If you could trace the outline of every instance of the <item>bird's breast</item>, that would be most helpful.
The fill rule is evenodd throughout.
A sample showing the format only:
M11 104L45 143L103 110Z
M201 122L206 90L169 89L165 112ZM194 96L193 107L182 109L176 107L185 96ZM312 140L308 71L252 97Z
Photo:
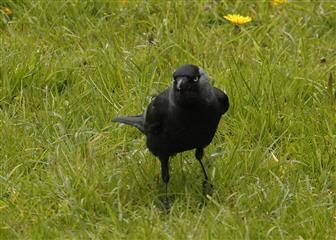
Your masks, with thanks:
M201 111L199 112L185 113L171 119L169 125L172 126L172 131L167 132L166 134L169 141L169 147L172 152L180 152L192 149L199 147L204 147L210 144L213 138L217 128L219 121L220 117L214 112Z
M188 109L175 110L166 115L158 129L158 131L149 131L147 134L147 145L150 151L156 156L165 155L171 155L196 148L203 148L210 144L216 131L221 115L214 109L211 106L207 108L195 109L190 110Z

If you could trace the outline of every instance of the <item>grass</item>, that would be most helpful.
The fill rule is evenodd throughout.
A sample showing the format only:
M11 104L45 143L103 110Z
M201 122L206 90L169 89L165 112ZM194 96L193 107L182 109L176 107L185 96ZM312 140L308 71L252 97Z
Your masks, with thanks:
M275 7L267 1L173 1L56 1L2 0L0 7L9 7L13 12L10 17L0 13L0 229L1 239L242 239L333 239L336 234L336 124L335 103L336 53L335 49L336 29L336 4L331 1L294 1ZM232 106L222 120L214 140L206 150L206 162L215 188L211 199L204 199L201 193L202 172L192 152L180 154L171 159L171 180L169 186L172 209L167 215L160 211L161 182L159 161L146 150L145 139L136 129L111 123L112 116L143 112L153 95L161 91L169 85L172 71L182 63L192 63L202 66L211 76L215 86L227 90ZM222 17L230 12L252 17L253 21L237 29Z

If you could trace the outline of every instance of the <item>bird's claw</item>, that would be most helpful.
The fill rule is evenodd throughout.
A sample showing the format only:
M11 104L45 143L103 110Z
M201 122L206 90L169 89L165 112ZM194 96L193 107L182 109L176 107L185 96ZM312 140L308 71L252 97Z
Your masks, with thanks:
M211 184L208 180L204 180L202 186L202 192L204 196L211 195L213 190L213 184Z
M165 211L169 211L170 209L170 203L168 197L164 197L162 203L163 203L163 207Z

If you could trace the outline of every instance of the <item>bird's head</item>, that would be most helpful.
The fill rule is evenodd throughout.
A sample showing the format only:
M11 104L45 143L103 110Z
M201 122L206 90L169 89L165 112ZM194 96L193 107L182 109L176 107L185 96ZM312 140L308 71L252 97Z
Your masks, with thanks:
M201 93L207 89L209 84L208 79L208 74L201 68L197 66L190 64L186 64L177 68L173 74L172 91L175 103L182 105L189 105L196 104L200 99Z

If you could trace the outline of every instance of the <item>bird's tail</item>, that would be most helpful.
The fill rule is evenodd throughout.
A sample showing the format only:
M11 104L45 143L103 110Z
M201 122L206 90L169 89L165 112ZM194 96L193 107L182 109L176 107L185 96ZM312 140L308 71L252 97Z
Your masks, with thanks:
M112 121L115 122L121 123L133 126L140 130L143 134L144 132L144 116L142 113L141 115L131 116L124 116L113 118Z

